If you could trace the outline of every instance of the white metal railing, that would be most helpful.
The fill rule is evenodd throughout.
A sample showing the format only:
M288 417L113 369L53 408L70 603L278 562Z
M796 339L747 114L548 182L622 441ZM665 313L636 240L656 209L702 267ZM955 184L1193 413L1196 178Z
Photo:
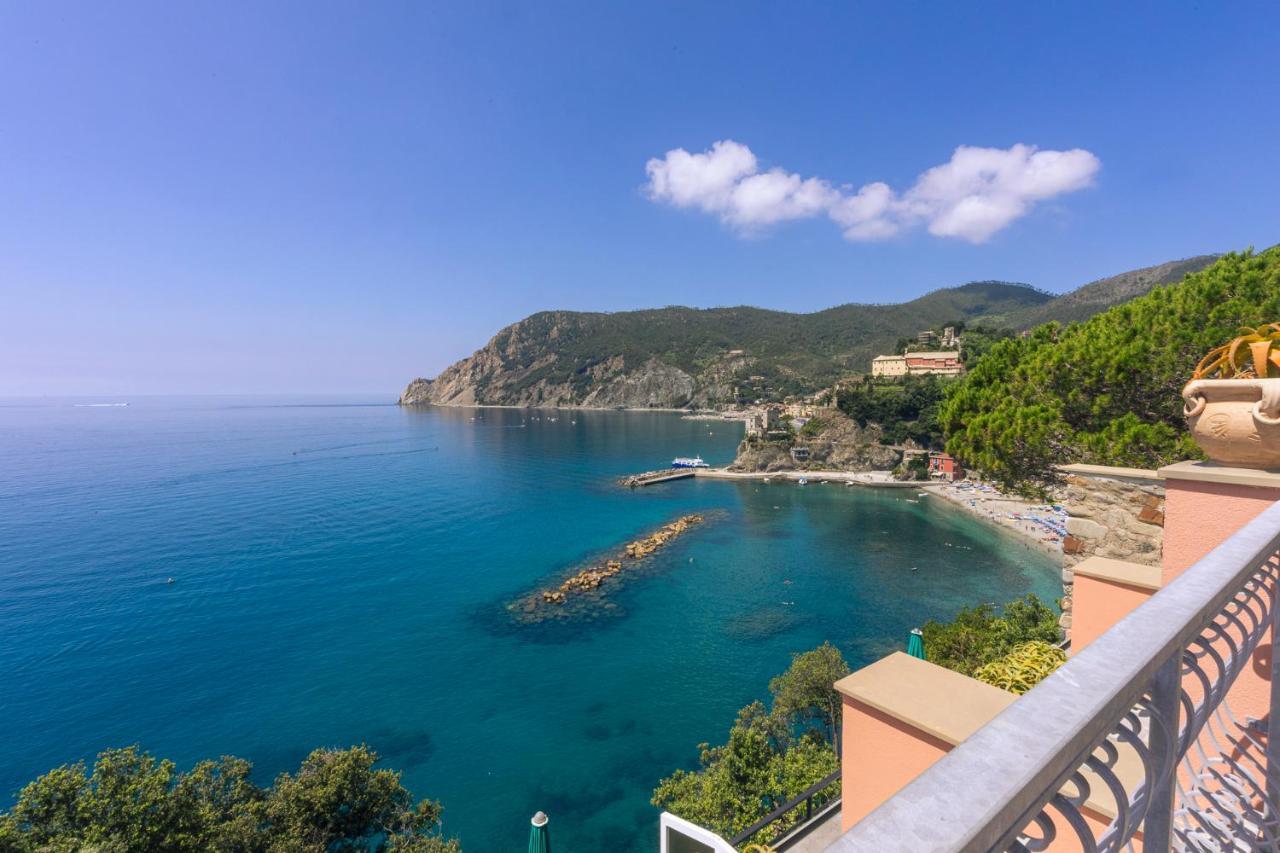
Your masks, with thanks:
M1276 503L1195 564L828 847L828 853L859 851L1039 851L1063 841L1076 849L1110 851L1130 848L1138 833L1143 851L1280 850L1280 740L1267 737L1268 720L1280 705L1280 656L1258 646L1277 620L1277 580L1280 576L1280 503ZM1226 700L1229 691L1247 666L1270 678L1268 712L1259 719L1237 719Z

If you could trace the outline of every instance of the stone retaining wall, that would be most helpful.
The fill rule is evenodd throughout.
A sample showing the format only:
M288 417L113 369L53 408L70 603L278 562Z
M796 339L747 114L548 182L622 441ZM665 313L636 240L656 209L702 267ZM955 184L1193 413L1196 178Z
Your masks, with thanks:
M1163 480L1155 471L1087 465L1070 465L1059 469L1064 476L1065 486L1061 501L1070 516L1066 525L1068 534L1063 544L1063 614L1060 625L1069 633L1071 622L1072 593L1074 580L1073 566L1092 555L1150 565L1160 565L1163 539L1165 489Z

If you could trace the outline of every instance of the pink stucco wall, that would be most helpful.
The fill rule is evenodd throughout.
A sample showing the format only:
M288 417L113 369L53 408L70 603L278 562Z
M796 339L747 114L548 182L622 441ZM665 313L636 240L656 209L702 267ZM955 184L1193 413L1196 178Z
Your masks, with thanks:
M1162 564L1163 578L1165 585L1280 498L1280 490L1253 486L1201 482L1170 477L1166 484L1166 522ZM1228 696L1234 714L1242 720L1248 717L1268 719L1270 703L1270 664L1272 652L1272 639L1269 632L1261 640L1252 657L1251 665L1241 673Z
M846 696L843 700L842 727L842 773L841 818L842 831L846 831L901 789L953 748L951 744ZM1058 838L1047 848L1054 853L1078 853L1083 849L1070 829L1062 825ZM1108 819L1086 808L1082 810L1083 816L1099 838L1109 824ZM1134 841L1134 850L1142 850L1140 834Z
M1122 618L1153 595L1154 591L1147 588L1077 574L1074 579L1071 636L1071 653L1075 654L1105 632Z
M850 828L953 748L949 744L846 696L843 700L842 731L842 774L841 813L842 831Z
M1202 482L1171 478L1166 481L1165 527L1162 558L1163 580L1165 586L1175 577L1233 534L1280 498L1280 489Z

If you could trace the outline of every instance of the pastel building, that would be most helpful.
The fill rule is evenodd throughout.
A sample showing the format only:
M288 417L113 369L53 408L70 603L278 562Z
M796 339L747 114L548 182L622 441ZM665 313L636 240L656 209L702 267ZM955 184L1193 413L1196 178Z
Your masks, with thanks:
M905 356L897 355L879 355L872 360L872 375L876 377L899 377L907 374L907 360Z
M910 352L905 355L907 373L911 375L924 375L928 374L952 376L959 376L963 371L959 351Z
M910 352L903 355L879 355L872 360L872 375L876 377L899 377L907 375L930 375L959 376L963 371L959 351L937 351L935 352Z

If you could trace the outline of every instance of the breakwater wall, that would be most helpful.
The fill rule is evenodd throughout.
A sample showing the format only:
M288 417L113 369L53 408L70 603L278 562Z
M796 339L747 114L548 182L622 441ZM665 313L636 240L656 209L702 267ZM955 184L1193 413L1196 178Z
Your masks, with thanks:
M563 580L559 584L538 589L524 595L507 605L507 609L518 623L533 624L550 619L566 618L578 615L586 608L603 604L603 591L608 584L620 582L625 572L638 568L656 553L693 527L704 523L705 519L702 514L688 514L662 526L649 535L626 543L599 562L581 569Z

